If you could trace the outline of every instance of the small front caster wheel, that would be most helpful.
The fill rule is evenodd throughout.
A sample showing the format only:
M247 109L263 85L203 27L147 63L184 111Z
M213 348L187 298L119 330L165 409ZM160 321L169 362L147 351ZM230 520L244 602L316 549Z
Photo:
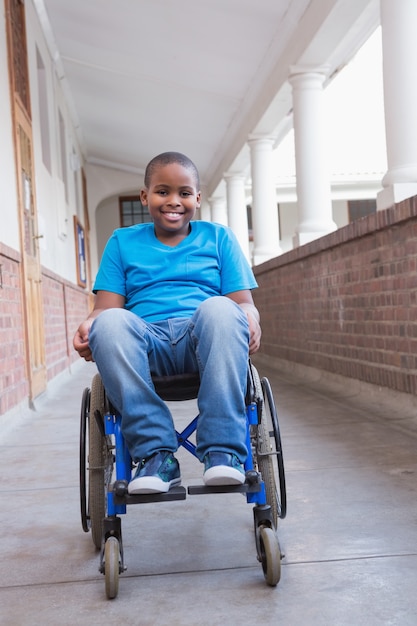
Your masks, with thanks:
M265 579L268 585L272 586L276 586L280 580L281 572L281 553L279 543L275 533L271 528L263 526L260 530L259 540L260 554L260 558Z
M112 599L116 597L118 593L120 566L120 555L119 542L116 537L110 537L106 540L104 556L105 578L105 586L107 598Z

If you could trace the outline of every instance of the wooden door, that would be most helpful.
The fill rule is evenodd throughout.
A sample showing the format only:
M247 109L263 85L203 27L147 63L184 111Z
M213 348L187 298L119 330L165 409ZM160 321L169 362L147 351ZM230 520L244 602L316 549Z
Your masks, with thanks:
M45 389L47 380L45 360L45 341L40 261L37 220L34 167L32 145L32 132L27 61L24 5L22 0L5 0L8 47L8 56L11 91L11 99L14 130L19 221L22 262L22 290L25 325L25 338L27 373L29 384L29 397L31 401Z
M46 388L45 341L42 292L41 270L39 250L39 238L37 224L36 201L33 165L31 127L24 112L17 105L15 110L16 138L16 157L17 167L22 256L23 289L26 327L26 352L30 393L30 399L34 398Z

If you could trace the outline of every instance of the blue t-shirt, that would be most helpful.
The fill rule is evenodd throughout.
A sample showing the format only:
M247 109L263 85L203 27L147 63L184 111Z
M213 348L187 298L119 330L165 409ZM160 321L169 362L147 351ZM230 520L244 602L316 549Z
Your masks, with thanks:
M147 321L152 322L178 317L191 317L196 309L205 299L218 295L226 295L236 291L256 288L257 284L251 269L234 235L230 229L218 224L201 221L190 222L191 230L189 235L173 248L159 241L155 235L153 223L141 224L115 230L105 248L94 286L93 292L102 290L120 294L126 298L125 307Z

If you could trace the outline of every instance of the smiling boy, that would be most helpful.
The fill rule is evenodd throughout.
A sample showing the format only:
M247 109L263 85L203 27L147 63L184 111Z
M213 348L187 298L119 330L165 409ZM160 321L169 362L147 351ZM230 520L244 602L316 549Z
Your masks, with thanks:
M198 372L200 376L198 403L197 456L204 464L204 482L208 485L242 484L245 479L243 466L247 453L245 438L246 433L245 392L249 354L258 351L261 334L258 312L254 305L251 290L257 286L252 272L232 232L222 225L193 220L201 202L198 170L192 161L182 153L168 152L157 156L147 165L141 197L142 204L148 207L153 222L116 230L107 243L94 286L95 306L87 320L80 325L74 337L74 347L85 360L95 360L108 396L122 416L122 432L137 468L128 488L129 493L165 492L181 481L179 464L174 454L178 446L172 417L167 406L155 392L151 377Z

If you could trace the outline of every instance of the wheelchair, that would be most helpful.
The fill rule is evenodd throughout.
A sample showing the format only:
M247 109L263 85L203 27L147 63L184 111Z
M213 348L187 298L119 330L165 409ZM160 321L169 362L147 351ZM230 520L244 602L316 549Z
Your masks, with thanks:
M284 465L278 417L270 384L266 377L261 378L253 365L249 360L246 397L247 445L248 457L245 463L245 483L241 485L218 486L192 485L187 490L182 486L174 486L166 493L132 495L127 492L133 464L121 432L121 417L108 400L99 374L94 375L90 388L85 388L82 397L80 423L80 502L82 527L85 532L91 531L93 544L100 552L99 570L105 577L105 589L107 598L112 599L117 596L119 588L119 577L126 569L123 547L120 515L126 514L127 505L163 501L184 500L189 495L240 492L246 496L247 503L253 504L253 516L256 551L267 584L273 587L277 585L281 576L281 561L283 557L277 536L278 519L284 519L287 511L287 500ZM156 392L165 401L191 400L197 398L199 386L199 374L185 374L153 379ZM176 431L178 444L196 457L196 447L191 438L197 429L198 414L181 433Z

